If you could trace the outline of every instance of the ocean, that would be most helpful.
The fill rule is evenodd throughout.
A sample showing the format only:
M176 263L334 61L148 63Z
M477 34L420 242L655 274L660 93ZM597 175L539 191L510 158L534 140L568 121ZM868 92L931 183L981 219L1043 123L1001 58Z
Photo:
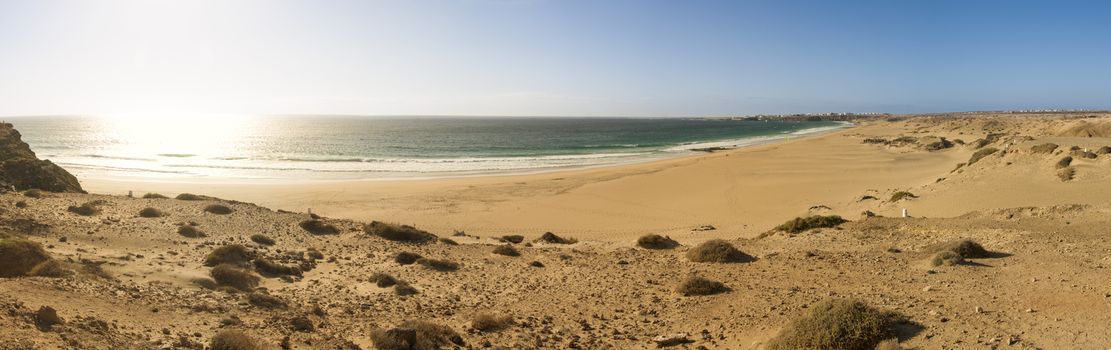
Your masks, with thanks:
M243 118L172 118L25 117L9 119L41 158L49 159L81 177L151 177L175 179L273 179L310 180L436 177L504 173L522 173L647 161L690 154L703 147L739 147L845 127L845 123L817 122L746 121L664 118L445 117L370 117L272 116Z

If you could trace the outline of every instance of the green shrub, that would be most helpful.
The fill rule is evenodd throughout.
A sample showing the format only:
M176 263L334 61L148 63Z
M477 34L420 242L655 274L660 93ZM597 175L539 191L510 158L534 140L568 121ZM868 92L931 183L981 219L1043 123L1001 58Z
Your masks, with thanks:
M995 148L984 148L979 150L972 155L967 163L969 166L984 158L999 151Z
M637 245L646 249L671 249L679 246L678 242L669 237L656 234L649 234L640 237L637 241Z
M520 255L519 251L509 244L501 245L494 248L493 253L495 254L513 257L521 256Z
M686 254L687 258L693 262L710 262L721 263L744 262L751 261L752 257L736 249L731 243L718 239L707 241L688 250Z
M30 272L38 265L51 259L50 255L46 252L40 244L29 240L18 238L0 239L0 277L14 277L23 276Z
M678 286L677 291L686 296L700 296L711 295L725 292L729 290L724 283L707 279L699 276L689 276Z
M437 236L431 233L416 228L412 226L394 224L376 221L374 221L365 226L364 230L367 234L380 237L388 240L409 243L428 243L436 240Z
M805 315L792 321L774 338L768 344L769 350L791 349L830 349L853 350L871 350L882 341L896 337L892 328L901 323L906 323L906 319L895 313L878 310L859 301L851 300L827 300L812 306Z
M788 232L794 234L817 228L826 228L835 227L848 221L836 215L829 216L813 215L815 216L801 217L797 217L776 227L775 230Z
M210 271L210 275L217 284L234 288L243 291L250 291L259 285L260 278L247 270L231 264L219 264Z

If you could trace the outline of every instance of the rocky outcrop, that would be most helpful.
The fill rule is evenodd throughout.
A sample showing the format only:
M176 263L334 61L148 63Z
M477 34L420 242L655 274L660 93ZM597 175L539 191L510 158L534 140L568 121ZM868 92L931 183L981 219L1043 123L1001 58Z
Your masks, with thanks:
M35 188L53 192L74 192L85 193L76 177L48 160L40 160L26 143L22 141L20 133L14 129L13 124L4 123L0 125L0 187L7 189L23 190Z

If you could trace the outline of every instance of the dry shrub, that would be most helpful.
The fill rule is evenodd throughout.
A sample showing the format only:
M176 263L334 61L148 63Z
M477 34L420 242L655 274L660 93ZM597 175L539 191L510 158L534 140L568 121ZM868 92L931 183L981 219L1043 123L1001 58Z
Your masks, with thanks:
M404 281L398 280L394 286L394 291L396 295L402 296L406 296L418 294L419 290L411 286L408 282Z
M488 312L481 312L473 316L471 324L472 328L483 332L487 332L499 330L505 328L513 323L513 317L508 315L499 314Z
M913 194L913 193L906 191L896 191L898 192L893 193L890 199L888 200L891 202L896 202L903 199L909 199L918 198L918 196Z
M95 276L102 279L111 280L115 280L114 276L103 268L104 261L95 261L83 260L82 263L81 272L87 274Z
M244 246L239 244L232 244L219 247L215 249L206 256L204 266L214 266L222 264L244 265L255 257L255 253Z
M517 244L521 243L524 241L525 237L521 235L505 235L500 238L501 241Z
M876 345L875 350L903 350L904 348L900 346L897 339L893 338L894 339L888 339L883 341Z
M428 268L438 271L442 271L446 272L451 271L456 271L460 266L459 264L451 261L446 260L425 258L421 258L416 261L416 263Z
M969 166L984 158L999 151L995 148L984 148L979 150L972 155L967 163Z
M260 278L252 273L248 270L231 264L219 264L210 271L210 275L217 284L234 288L243 291L250 291L259 285Z
M409 320L404 322L398 327L387 330L376 329L371 332L370 337L376 348L380 350L437 350L454 345L459 346L465 345L461 336L449 327L426 321Z
M1070 155L1077 158L1088 159L1093 159L1098 158L1098 154L1085 150L1074 150L1070 152Z
M520 255L519 251L509 244L501 245L494 248L493 253L495 254L513 257L521 256Z
M964 258L959 254L952 251L947 250L936 253L931 260L931 264L934 266L951 266L960 265L965 262Z
M54 259L50 259L38 264L28 272L28 275L35 276L59 278L69 276L75 274L71 269L66 268L64 264Z
M679 246L678 242L669 237L656 234L649 234L638 238L637 245L646 249L671 249Z
M147 199L166 199L169 198L165 196L157 193L147 193L142 196L142 198Z
M826 228L835 227L848 221L836 215L827 216L813 215L815 216L801 217L797 217L776 227L775 230L788 232L794 234L817 228Z
M191 238L202 238L208 236L204 232L194 226L188 225L183 225L178 227L178 234L184 237Z
M273 239L267 236L260 234L255 234L250 236L250 240L255 243L262 245L271 246L277 243Z
M971 240L964 239L938 244L931 247L931 251L937 252L946 251L952 251L964 258L989 258L992 254L978 243Z
M414 263L418 260L422 258L422 256L416 253L408 252L403 251L398 253L395 257L395 262L402 265L409 265Z
M1071 167L1067 167L1057 171L1057 176L1060 180L1065 182L1073 180L1075 176L1075 168Z
M1060 146L1053 143L1046 143L1031 147L1031 152L1037 154L1051 154Z
M1095 153L1098 155L1111 154L1111 146L1101 146Z
M62 324L65 322L57 313L55 309L49 306L41 306L34 314L33 316L36 327L43 332L51 330L52 326L58 324Z
M551 232L546 232L536 241L549 243L554 244L572 244L578 242L575 238L566 238L558 236Z
M21 193L25 196L31 198L40 199L46 197L46 195L42 190L36 189L29 189Z
M241 331L229 329L222 331L212 338L209 345L209 350L262 350L267 348L261 342Z
M23 276L30 272L38 265L51 259L49 255L40 244L28 240L17 238L0 240L0 277L14 277Z
M792 321L774 338L768 344L769 350L789 349L830 349L853 350L873 350L880 342L896 337L892 328L898 324L907 322L904 317L893 312L883 311L873 308L860 301L837 299L821 302L811 307L805 315Z
M219 286L213 279L207 278L199 277L201 278L194 278L189 281L205 289L214 290Z
M436 240L437 236L431 233L416 228L412 226L394 224L376 221L374 221L365 226L364 230L367 234L376 236L393 241L411 243L427 243Z
M370 276L370 281L375 283L380 288L385 288L393 286L397 284L398 280L390 274L384 273L376 273Z
M247 295L247 299L250 304L261 308L274 309L283 309L287 307L286 302L276 297L263 293L253 292Z
M454 240L451 239L446 237L441 237L437 240L441 243L448 245L456 246L460 244Z
M224 205L216 204L205 206L204 211L206 212L219 215L225 215L233 213L234 211L233 209Z
M1061 169L1066 168L1070 166L1074 158L1070 156L1066 156L1058 161L1055 165L1056 169Z
M317 235L329 235L338 234L339 230L335 226L328 224L321 220L313 219L309 219L299 223L299 226L306 231L312 234Z
M95 202L91 202L85 203L79 206L69 206L67 209L69 212L84 216L91 216L96 215L100 213L100 209L98 207L99 203Z
M152 207L148 207L139 211L138 216L145 218L156 218L166 216L161 210Z
M731 243L719 239L715 239L703 243L688 250L686 254L687 258L693 262L713 262L720 263L747 262L753 260L752 257L736 249Z
M302 276L301 268L293 266L293 267L280 264L267 259L257 259L253 261L255 269L259 274L267 277L292 276Z
M294 317L290 320L290 324L295 331L303 332L307 333L315 331L315 326L310 318L306 316L302 315Z
M187 193L181 193L175 197L175 199L189 201L198 201L208 199L210 199L210 197L198 195Z
M707 279L699 276L689 276L678 286L677 291L686 296L700 296L711 295L725 292L729 290L724 283Z

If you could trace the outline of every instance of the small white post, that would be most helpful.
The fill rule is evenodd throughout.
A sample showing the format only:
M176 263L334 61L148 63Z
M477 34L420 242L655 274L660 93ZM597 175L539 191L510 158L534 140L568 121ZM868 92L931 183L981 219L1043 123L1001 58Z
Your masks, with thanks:
M905 208L903 208L902 211L902 216L903 218L907 218L908 216L908 210Z

